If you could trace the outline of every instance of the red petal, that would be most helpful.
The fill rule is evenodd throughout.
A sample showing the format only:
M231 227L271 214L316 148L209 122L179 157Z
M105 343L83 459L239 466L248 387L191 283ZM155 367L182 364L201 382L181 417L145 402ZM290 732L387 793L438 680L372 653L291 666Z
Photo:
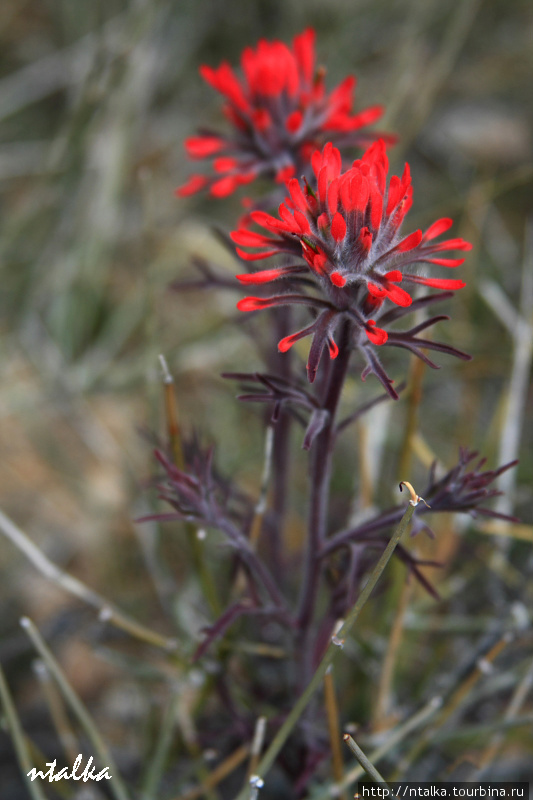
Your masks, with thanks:
M240 300L237 304L237 308L241 311L245 311L245 312L258 310L262 309L267 308L272 304L270 298L265 298L247 297Z
M364 250L368 253L371 247L373 239L373 235L369 230L367 226L366 226L361 229L358 239Z
M339 349L337 345L333 339L329 337L328 342L328 346L330 358L333 359L337 358L337 357L339 353Z
M312 333L313 325L305 329L297 332L282 339L278 342L278 348L279 352L287 352L293 345L296 342L300 339Z
M197 137L191 137L185 140L185 148L189 157L192 158L204 158L212 155L224 147L225 142L220 137L210 136L201 136Z
M294 219L302 233L310 233L311 231L309 223L307 218L299 209L295 209L294 215Z
M330 274L330 279L332 283L336 286L341 288L346 285L346 279L338 272L336 271Z
M375 326L375 320L368 320L367 325L368 327L365 328L365 332L369 339L373 344L380 345L384 344L388 340L388 335L386 331Z
M278 343L278 351L282 353L287 352L293 345L297 339L295 339L293 335L281 339Z
M220 198L226 197L235 191L239 184L238 179L234 176L227 176L215 182L211 186L209 191L212 196Z
M367 206L370 193L370 186L367 179L360 173L356 173L351 183L352 208L359 211L364 212Z
M389 281L396 282L401 282L403 276L400 270L393 270L385 274L385 278Z
M291 165L284 167L279 169L275 176L276 183L287 183L294 176L295 172L295 167Z
M320 150L316 150L312 153L311 160L312 167L316 177L318 178L320 170L321 170L323 162L322 155Z
M465 259L453 259L431 258L425 258L422 260L432 263L450 268L454 268L460 266L464 263Z
M334 214L337 210L338 206L339 186L339 179L334 179L331 183L327 191L327 201L328 207L330 214Z
M373 297L377 299L381 299L385 297L387 293L385 288L372 283L368 283L367 287L369 294Z
M273 231L279 231L277 230L295 232L296 226L291 214L291 220L292 224L288 224L281 221L263 211L255 211L250 214L251 219L259 225Z
M404 279L416 283L439 289L450 290L457 290L462 288L466 285L463 281L454 279L424 278L426 277L411 275L403 275Z
M318 216L317 221L317 227L322 231L326 231L329 225L329 218L327 213L325 212L324 212Z
M237 159L230 157L220 157L215 159L213 163L213 167L216 172L228 172L233 170L240 165Z
M266 109L258 108L253 111L251 115L251 119L255 128L260 131L266 130L272 123L272 119L269 113Z
M200 74L206 82L210 84L213 88L226 96L236 107L242 111L248 110L249 106L247 101L243 93L242 88L231 67L228 62L222 62L218 68L214 69L203 64L200 68Z
M303 193L299 183L297 179L291 179L288 184L288 187L291 198L295 206L304 212L308 212L308 206L307 201Z
M379 229L381 222L383 207L383 199L377 188L371 185L370 196L370 201L371 205L370 218L372 228L376 231Z
M376 164L380 164L383 168L386 174L388 171L388 158L386 152L386 148L384 140L380 138L373 143L362 156L362 162L369 165Z
M453 225L453 220L449 218L441 218L435 222L428 228L424 234L423 238L424 242L429 241L437 237L449 229Z
M248 261L252 261L264 259L274 255L277 255L279 251L277 250L266 251L262 253L253 254L245 252L241 248L237 247L236 252L241 258Z
M183 197L189 196L199 191L205 187L209 180L205 176L199 175L192 175L184 185L175 190L176 196Z
M235 276L242 284L262 284L270 282L282 277L286 274L288 274L284 268L265 270L254 273L247 273ZM307 269L304 266L303 269Z
M412 303L412 298L405 290L393 284L386 287L385 286L388 299L392 302L402 307L409 307Z
M296 60L306 84L310 86L313 78L315 53L314 49L315 37L315 32L312 28L308 28L303 32L293 38L293 48Z
M473 246L471 243L461 238L454 239L451 239L438 243L423 248L422 252L431 252L431 253L451 250L470 251Z
M319 199L323 207L326 203L327 198L328 180L328 172L327 165L324 165L319 172L317 186Z
M400 242L395 249L399 252L405 252L413 249L419 245L422 239L422 230L417 230L409 235Z
M302 122L303 118L303 114L300 110L296 110L290 114L286 121L286 126L287 130L291 133L296 133L300 129Z
M389 186L387 207L386 208L386 215L389 216L392 212L400 200L401 199L402 189L400 184L400 180L398 176L393 175L390 180Z
M237 244L248 247L260 247L273 242L273 240L258 233L246 230L237 230L230 233L230 238Z
M356 130L364 126L372 124L382 116L384 111L383 106L377 105L368 108L349 118L349 130Z
M343 241L346 235L347 229L346 223L344 218L338 211L333 217L331 224L331 234L335 241L338 242Z

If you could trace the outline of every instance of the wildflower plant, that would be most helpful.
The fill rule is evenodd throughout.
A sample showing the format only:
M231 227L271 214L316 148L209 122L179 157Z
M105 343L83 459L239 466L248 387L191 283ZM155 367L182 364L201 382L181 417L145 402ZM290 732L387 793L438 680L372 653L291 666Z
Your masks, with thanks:
M258 334L267 369L225 374L241 386L240 401L269 405L265 482L258 503L216 476L212 451L204 454L196 441L182 465L174 463L170 453L157 453L165 474L160 496L175 509L158 519L182 519L221 533L233 553L235 577L195 653L196 661L207 657L239 620L252 619L255 642L276 623L275 643L283 646L293 670L271 669L269 686L258 683L251 673L239 689L248 698L230 713L233 734L239 727L251 736L255 719L276 701L278 713L268 720L265 753L252 792L257 791L275 758L290 788L288 796L301 797L322 761L337 751L315 692L322 680L327 690L330 665L393 552L432 597L439 595L420 567L439 565L418 559L399 538L406 526L431 533L431 518L442 511L497 516L484 502L498 493L491 484L511 464L483 473L483 459L472 469L476 454L461 450L458 464L440 478L433 466L422 500L412 488L408 512L401 504L336 528L337 515L331 501L331 479L336 445L348 427L377 403L397 401L404 384L396 386L382 363L381 354L390 347L407 350L431 368L441 367L426 354L431 351L469 361L470 355L425 333L448 316L423 314L465 286L463 278L445 274L462 267L471 244L459 236L446 237L454 222L448 217L437 219L424 231L408 227L413 191L409 164L400 175L390 174L388 149L396 139L366 129L382 115L381 105L354 114L352 106L353 77L327 93L323 70L315 67L314 32L309 29L295 37L291 47L279 41L262 41L242 53L240 77L226 61L216 68L201 66L201 77L224 97L223 111L232 130L228 135L204 128L184 145L191 159L212 159L212 173L194 175L176 193L182 198L206 188L211 196L222 198L262 177L258 196L246 199L247 212L225 241L239 263L235 281L229 281L209 265L196 261L202 279L176 283L179 292L204 287L247 294L236 301L238 311L251 315L268 310L272 324ZM309 453L307 529L298 569L288 568L290 559L285 541L290 481L289 428L295 424L303 426L302 445ZM384 390L340 420L339 411L345 381L352 369L377 378ZM306 366L288 353L303 338L310 338ZM318 722L310 727L309 708L318 715ZM274 484L269 508L269 480ZM260 194L269 181L272 190ZM204 745L212 744L206 731Z
M500 521L517 522L497 485L510 477L517 448L508 449L494 468L466 443L445 467L415 430L426 366L445 375L454 360L471 361L461 344L465 323L446 326L471 273L467 256L472 247L444 208L417 227L410 206L420 199L416 170L398 162L395 133L376 129L385 110L379 101L364 109L355 104L355 79L351 74L335 85L315 58L316 31L308 27L288 42L262 40L245 48L238 64L201 65L200 76L221 99L223 123L196 129L185 142L186 159L201 164L176 191L178 215L194 195L234 208L239 197L243 207L228 230L214 229L235 268L231 271L203 257L192 257L194 273L172 283L175 305L194 303L201 292L225 296L221 325L237 329L242 349L224 348L224 385L263 444L262 458L251 474L227 475L217 431L228 419L215 408L211 422L214 442L177 416L176 385L162 353L166 436L149 433L151 474L135 512L142 553L153 584L133 593L149 622L140 622L58 565L0 510L0 531L46 579L99 615L89 642L128 679L127 693L116 696L128 732L115 760L77 691L30 617L21 618L22 630L40 659L35 670L45 690L59 744L70 758L77 734L113 776L102 792L118 800L212 800L313 800L351 797L359 778L435 781L455 777L440 750L441 730L510 640L509 630L532 630L525 603L508 603L511 622L501 619L501 591L528 579L501 558L482 566L483 592L464 602L483 605L483 619L452 613L465 639L480 628L480 642L451 664L460 646L435 640L448 630L445 604L464 610L454 591L467 571L442 577L452 547L460 548L460 564L479 555L469 540L436 541L451 516L489 521L483 532L501 532ZM50 754L25 735L0 666L0 702L30 796L42 799L42 790L31 776ZM517 680L500 729L531 722L531 715L517 716L533 675L531 668ZM86 369L100 375L103 347L85 361L73 385L101 385ZM529 361L519 344L528 312L524 302L515 338L525 385L518 391L513 367L512 391L523 398ZM170 631L158 632L151 624L149 591L168 617ZM116 52L136 66L138 51L128 39L143 26L131 24ZM494 736L479 760L480 776L503 740L493 722ZM113 332L113 349L132 330L123 310ZM477 729L485 728L487 703L467 710ZM154 40L151 35L140 74L150 78ZM414 642L422 627L424 639L403 666L405 641ZM145 702L130 704L129 686L137 676ZM424 400L427 427L440 425L438 410ZM121 638L130 637L142 651L120 652ZM424 655L436 668L412 677ZM500 316L512 331L515 320L506 302ZM520 402L510 402L504 417L522 416ZM488 687L500 692L513 685L497 677ZM446 384L436 403L448 402L455 388ZM103 114L99 148L112 118ZM523 525L513 534L526 539L532 532ZM63 641L65 624L49 626ZM136 313L144 317L144 305L135 294ZM19 656L19 642L2 650ZM94 428L83 425L82 446ZM409 470L415 448L421 464ZM141 2L134 13L153 15ZM236 431L237 448L249 434ZM110 720L115 735L114 703Z
M390 347L405 349L432 368L441 367L426 354L432 351L469 361L469 354L427 335L426 331L449 316L423 314L465 286L464 278L445 275L461 267L472 244L457 236L446 237L454 222L448 217L435 220L425 231L408 228L413 191L409 164L400 175L390 174L388 149L395 140L366 129L383 114L379 105L355 114L352 107L353 77L327 93L323 70L315 67L315 33L309 29L295 37L291 47L279 41L262 41L242 52L240 77L226 61L216 68L201 66L201 77L224 97L223 111L232 130L228 135L205 129L186 141L187 154L194 159L212 159L212 174L195 174L176 192L181 198L206 188L213 197L223 198L260 177L272 186L269 193L246 199L247 212L226 241L241 265L232 284L198 261L202 280L175 284L177 290L211 287L247 294L237 301L237 309L248 314L270 310L273 324L259 334L267 368L253 373L233 372L224 376L241 385L240 401L269 405L266 483L259 503L234 504L215 478L212 459L193 446L185 465L177 466L168 454L157 454L166 474L160 494L175 510L164 519L180 518L222 533L245 577L232 583L221 612L207 629L194 657L201 660L241 618L254 618L255 639L274 621L294 667L289 678L283 669L274 672L270 689L248 678L248 713L241 708L234 720L250 730L271 692L279 698L278 715L267 723L267 752L259 766L259 781L276 758L294 797L302 795L319 765L335 748L313 695L344 639L337 634L348 632L392 552L433 597L438 592L419 568L436 563L419 560L392 531L407 524L405 506L398 505L335 530L331 497L331 478L336 444L348 426L378 403L398 400L400 391L382 364L381 354ZM491 484L510 465L482 473L483 460L471 467L476 454L461 450L458 464L440 478L433 467L422 501L412 489L408 515L412 533L431 530L431 518L442 511L497 516L484 502L498 493ZM290 476L287 443L292 424L303 425L302 445L309 453L307 529L300 569L287 571L286 522ZM339 408L346 378L352 369L375 376L385 391L339 421ZM310 338L306 367L288 353L303 338ZM267 499L269 465L276 473L270 510ZM309 729L305 708L314 710L323 721Z

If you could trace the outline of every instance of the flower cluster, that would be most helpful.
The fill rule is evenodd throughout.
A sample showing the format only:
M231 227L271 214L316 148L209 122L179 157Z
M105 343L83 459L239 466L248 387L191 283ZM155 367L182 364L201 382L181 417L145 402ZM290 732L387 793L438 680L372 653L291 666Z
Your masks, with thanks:
M227 135L206 129L185 141L186 151L192 159L212 159L213 175L194 174L177 192L179 196L187 196L207 187L213 197L224 197L261 175L282 184L295 175L307 174L311 153L330 139L340 146L366 145L377 136L362 129L379 119L383 112L382 106L374 106L353 114L354 77L349 76L329 94L325 87L325 71L315 67L315 33L311 28L294 37L292 49L282 42L261 40L255 49L246 47L241 57L242 79L238 77L226 61L216 69L203 64L199 71L204 80L225 98L224 113L234 129Z
M358 337L356 344L408 346L413 351L412 336L423 327L409 331L411 342L403 341L377 324L375 316L381 314L381 324L398 317L382 308L386 300L404 310L413 304L412 296L400 284L419 284L451 292L465 286L463 280L426 277L408 270L415 263L429 263L449 268L459 267L465 259L440 256L442 252L471 250L471 244L460 238L435 241L451 227L452 219L439 219L424 232L417 230L404 237L400 233L403 221L412 203L411 177L407 164L401 178L393 175L387 182L388 162L384 141L380 139L371 145L364 155L343 172L340 151L329 141L321 151L314 151L311 161L315 179L312 186L306 178L301 182L293 178L288 183L288 195L279 207L279 218L260 211L251 212L249 219L271 235L250 231L248 221L230 236L237 246L237 254L246 261L261 260L280 253L296 257L299 261L270 269L237 275L244 285L259 285L285 280L292 286L298 280L311 278L319 296L287 292L268 297L246 297L237 304L241 311L252 311L286 304L304 304L317 315L311 325L279 341L278 347L283 353L302 337L313 335L308 371L310 381L314 379L322 351L327 344L332 359L338 354L334 333L340 317L349 318L364 338ZM253 254L242 247L258 250Z

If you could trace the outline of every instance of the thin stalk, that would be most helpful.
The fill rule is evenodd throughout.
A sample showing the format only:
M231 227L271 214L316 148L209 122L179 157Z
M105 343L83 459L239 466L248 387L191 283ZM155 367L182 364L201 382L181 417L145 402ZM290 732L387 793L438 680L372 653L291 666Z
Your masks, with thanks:
M164 714L154 751L154 753L144 779L140 797L143 800L151 800L156 797L159 786L166 763L172 742L179 700L179 695L174 691Z
M254 513L248 537L251 548L255 551L258 545L262 529L264 517L267 507L267 499L269 483L272 470L272 462L273 448L275 437L275 430L270 424L266 430L263 469L258 499L254 509ZM246 584L246 577L243 571L239 571L236 576L235 585L235 592L242 593Z
M442 704L442 699L437 696L431 700L419 711L403 723L392 730L386 741L370 753L369 759L374 765L401 743L436 714ZM345 773L340 783L330 784L324 787L313 795L314 800L329 800L329 798L338 797L341 791L348 788L363 776L365 770L359 765Z
M57 565L50 561L22 530L17 527L9 518L0 511L0 529L11 541L29 560L39 572L64 590L97 609L100 613L100 619L109 623L116 627L145 642L170 651L175 651L179 645L175 639L162 636L132 619L117 608L106 599L88 587L79 580L60 569Z
M256 773L257 766L259 762L261 751L263 747L267 721L266 717L262 716L257 719L254 732L247 775L248 782Z
M291 433L293 418L283 406L273 430L272 461L272 494L271 507L272 523L269 527L269 536L268 540L270 560L271 565L277 575L280 586L284 586L284 572L283 545L288 491L291 484L289 477L291 465ZM291 307L283 307L278 310L276 340L278 341L290 334L293 329L293 315ZM294 356L290 350L282 355L276 355L276 369L279 363L279 373L282 378L290 382L292 378Z
M103 766L108 768L113 778L109 783L109 790L116 800L129 800L129 794L120 776L118 768L110 751L101 736L85 706L68 682L58 663L41 636L37 628L29 618L23 617L19 622L31 640L50 672L54 677L66 701L72 710L93 746Z
M359 479L360 487L358 499L354 505L354 512L356 513L371 508L373 500L373 491L374 485L368 455L368 427L364 424L363 420L359 420L357 426L357 430L359 438L359 445L358 449L359 459Z
M183 472L185 467L182 438L180 429L174 380L169 370L165 357L160 354L159 358L163 373L164 395L168 437L176 467ZM203 594L207 601L211 610L215 616L220 616L222 609L213 577L207 566L204 549L204 543L198 538L195 526L185 521L184 525L192 555L193 564L201 585Z
M274 738L258 766L257 775L262 778L271 766L282 748L317 689L321 686L326 672L343 646L344 641L354 626L362 610L381 576L401 538L408 529L416 506L410 501L393 535L370 576L356 602L348 614L346 619L336 636L332 638L326 651L312 678ZM246 800L246 793L242 790L236 800Z
M176 467L182 472L185 466L180 428L178 420L178 413L175 389L174 380L169 370L166 358L160 353L159 358L163 375L164 396L168 438Z
M496 732L491 741L483 753L480 760L480 767L475 779L480 780L482 775L494 764L497 763L498 756L503 745L504 739L501 728L505 729L508 725L521 724L518 715L529 693L533 687L533 662L530 662L529 668L524 676L517 686L502 720L498 722L498 726Z
M373 723L374 729L380 729L386 723L390 710L390 703L391 689L398 652L402 636L404 620L411 592L411 584L407 576L405 576L398 601L389 639L379 681L378 692Z
M435 743L465 739L470 740L477 736L485 736L496 731L496 735L503 741L503 732L518 727L526 727L530 728L533 724L533 714L526 714L518 717L499 719L493 722L484 722L480 724L462 727L452 730L441 731L434 739ZM484 772L486 767L492 767L499 762L492 760L487 762L483 759L482 766ZM477 774L473 776L470 776L470 780L482 780Z
M215 787L238 767L247 757L250 751L249 743L242 745L229 756L208 775L203 785L195 788L173 799L175 800L196 800L204 795ZM247 798L247 794L249 790L249 783L241 794Z
M225 532L230 540L237 545L240 557L244 563L251 571L257 575L274 604L289 620L290 616L286 601L281 593L275 580L263 561L259 558L246 536L231 522L227 520L223 520L218 526L220 530Z
M440 730L450 717L459 707L470 693L480 678L485 674L487 665L492 663L504 648L508 645L513 637L507 632L497 641L483 657L477 660L475 667L457 687L438 715L431 728L426 731L418 740L410 751L402 761L402 772L404 773L412 763L416 761L438 734ZM397 780L401 778L401 774L398 769L392 779Z
M364 770L376 783L381 784L388 788L385 780L367 757L359 746L351 736L350 734L345 734L343 739L346 743Z
M53 723L67 759L67 763L74 764L76 758L80 751L78 741L67 714L61 697L57 689L55 684L52 680L48 669L44 661L37 659L34 663L34 671L43 689L49 708Z
M311 452L310 481L310 504L305 569L298 616L298 621L304 643L307 637L308 630L313 618L321 567L320 552L327 533L327 515L329 500L332 457L335 435L335 417L347 372L351 351L349 345L350 326L346 323L341 335L338 357L332 364L325 388L322 408L330 414L324 428L317 437ZM304 655L304 663L309 660Z
M519 313L514 315L514 325L512 330L513 346L512 366L506 403L505 415L500 434L499 449L499 463L506 463L517 458L523 438L523 433L530 382L529 378L533 359L533 223L526 228L526 238L524 246L524 256ZM516 470L510 470L502 476L500 483L502 494L497 500L495 507L497 511L509 514L513 510L516 479ZM510 543L509 538L501 538L501 547L505 551Z
M336 783L340 783L343 776L343 761L341 747L340 743L341 741L339 717L339 713L333 677L333 669L330 665L324 677L324 693L329 732L332 757L333 777ZM346 800L346 794L342 792L338 795L342 800Z
M272 470L272 462L273 444L275 436L275 431L270 424L266 431L263 469L258 499L254 511L254 516L249 537L251 545L256 548L258 543L264 516L267 506L267 499L269 483Z
M33 800L46 800L45 796L42 792L38 783L32 781L27 777L33 766L31 762L24 735L3 671L0 665L0 696L4 710L5 716L16 754L27 788Z
M403 430L403 439L400 451L400 455L398 473L400 475L409 474L411 470L411 464L413 449L413 441L417 431L418 410L422 399L422 384L426 366L424 362L420 359L413 357L410 371L411 375L409 393L407 401L406 421Z

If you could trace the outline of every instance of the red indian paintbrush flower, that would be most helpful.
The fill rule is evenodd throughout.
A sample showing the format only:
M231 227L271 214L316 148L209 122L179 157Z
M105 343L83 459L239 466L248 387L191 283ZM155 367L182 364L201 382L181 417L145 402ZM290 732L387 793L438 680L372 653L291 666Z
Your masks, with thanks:
M289 293L264 298L246 297L238 303L239 310L248 311L286 304L303 304L311 308L317 317L311 325L280 341L278 347L283 352L304 336L313 335L308 370L310 381L314 378L323 349L327 343L332 359L338 354L333 335L340 316L350 319L358 332L355 343L365 351L369 370L375 373L394 397L390 383L369 345L392 345L406 347L434 366L419 349L437 349L467 358L449 346L414 338L415 334L442 318L435 318L410 331L388 333L380 323L389 323L403 315L414 301L403 286L413 284L454 291L465 286L462 280L426 277L408 270L411 265L423 262L450 268L459 267L465 259L441 257L442 252L471 250L471 244L459 238L435 242L453 224L451 219L441 219L432 224L424 234L419 229L402 238L399 231L412 202L411 179L408 164L401 177L392 176L387 184L388 161L383 140L378 140L343 173L340 153L330 142L312 155L312 166L316 180L313 187L305 180L301 183L292 178L288 183L289 195L279 207L279 219L259 210L251 213L250 219L269 232L269 236L251 231L245 226L231 234L241 258L251 262L284 252L304 259L297 263L237 276L246 285L259 285L282 280L294 282L311 279L320 296ZM416 308L434 301L434 296L415 301ZM389 310L384 305L386 299L399 308ZM257 254L244 251L242 247L257 249Z
M188 156L194 159L213 158L214 176L194 175L176 192L181 196L187 196L207 187L212 196L223 198L261 174L282 184L293 176L309 173L309 160L313 151L330 139L340 146L366 145L377 136L360 130L382 116L382 106L374 106L356 114L352 112L355 78L349 76L330 93L325 92L325 70L315 68L315 31L308 29L294 37L292 49L283 42L260 40L256 48L246 47L241 58L242 78L238 77L228 63L224 61L217 69L203 65L199 71L205 81L225 97L224 113L234 128L230 135L205 130L185 141Z

